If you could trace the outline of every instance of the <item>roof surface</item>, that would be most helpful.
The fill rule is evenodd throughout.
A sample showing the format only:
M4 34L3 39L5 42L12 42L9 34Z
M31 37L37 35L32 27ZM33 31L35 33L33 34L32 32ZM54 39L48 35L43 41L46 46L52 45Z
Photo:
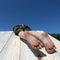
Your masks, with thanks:
M38 52L37 52L30 47L28 47L28 44L27 46L24 42L23 43L21 39L20 41L20 38L14 35L15 34L11 31L0 31L0 60L60 60L60 48L59 44L60 46L60 41L59 41L51 36L49 35L48 35L56 46L57 47L56 51L58 51L52 54L48 54L43 47L43 49L42 49ZM37 55L38 57L38 54L40 54L40 58L38 59Z

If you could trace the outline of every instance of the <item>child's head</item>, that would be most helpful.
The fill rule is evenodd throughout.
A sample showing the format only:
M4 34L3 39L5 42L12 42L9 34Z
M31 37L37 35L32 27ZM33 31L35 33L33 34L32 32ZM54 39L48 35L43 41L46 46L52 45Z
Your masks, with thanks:
M15 35L19 35L17 34L21 31L30 31L31 30L29 26L28 25L20 24L21 25L17 25L13 27L13 33L14 31Z

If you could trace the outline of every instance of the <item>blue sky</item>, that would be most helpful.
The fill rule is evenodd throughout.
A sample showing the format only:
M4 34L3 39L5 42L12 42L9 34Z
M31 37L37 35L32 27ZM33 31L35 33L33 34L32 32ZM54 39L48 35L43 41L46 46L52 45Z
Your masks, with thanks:
M4 30L4 31L8 30L12 30L13 26L17 25L18 24L26 24L30 26L32 30L43 30L47 32L54 33L60 33L60 1L58 0L0 0L0 31Z

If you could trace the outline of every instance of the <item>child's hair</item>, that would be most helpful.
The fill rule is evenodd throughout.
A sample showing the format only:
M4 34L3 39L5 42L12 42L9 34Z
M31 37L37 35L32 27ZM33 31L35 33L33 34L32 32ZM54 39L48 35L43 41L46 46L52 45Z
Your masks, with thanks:
M17 25L13 27L13 32L16 34L14 35L19 35L17 34L21 31L31 31L30 27L28 25L20 24L21 25Z

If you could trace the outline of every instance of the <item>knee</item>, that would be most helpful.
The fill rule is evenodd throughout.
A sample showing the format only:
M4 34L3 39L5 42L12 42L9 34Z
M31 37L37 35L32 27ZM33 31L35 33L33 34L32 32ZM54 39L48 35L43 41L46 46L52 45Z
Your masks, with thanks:
M48 35L48 33L44 31L43 32L42 30L41 35L46 36Z

